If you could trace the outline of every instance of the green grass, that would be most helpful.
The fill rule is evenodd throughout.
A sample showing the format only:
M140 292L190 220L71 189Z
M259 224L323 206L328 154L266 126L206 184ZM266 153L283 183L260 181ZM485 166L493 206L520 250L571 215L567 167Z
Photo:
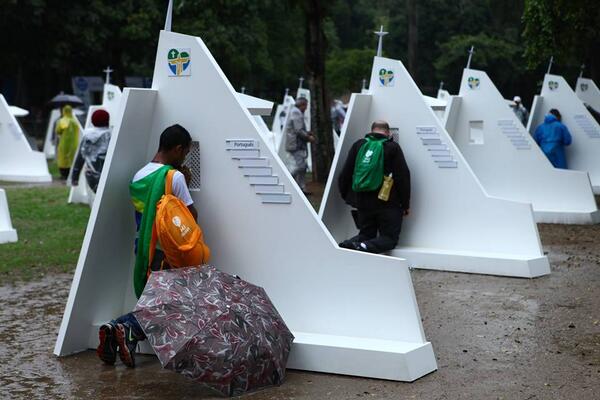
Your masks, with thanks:
M77 262L90 211L89 206L67 204L68 188L64 186L26 188L5 187L13 226L17 231L19 239L18 243L0 244L0 280L28 279L50 271L67 272L73 270Z

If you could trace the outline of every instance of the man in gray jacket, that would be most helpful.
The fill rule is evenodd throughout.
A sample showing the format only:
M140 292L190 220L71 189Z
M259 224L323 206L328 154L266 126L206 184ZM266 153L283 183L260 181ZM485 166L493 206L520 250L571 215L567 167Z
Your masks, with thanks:
M285 149L292 157L294 161L294 166L291 173L303 192L306 194L305 176L307 169L307 161L308 153L307 142L315 142L315 137L311 132L307 131L304 118L304 113L308 105L307 99L303 98L298 98L294 106L290 111L285 128Z

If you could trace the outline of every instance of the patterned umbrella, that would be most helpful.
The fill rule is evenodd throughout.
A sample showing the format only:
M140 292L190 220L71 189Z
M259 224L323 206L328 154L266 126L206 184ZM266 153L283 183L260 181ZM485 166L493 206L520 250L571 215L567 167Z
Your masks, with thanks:
M280 384L284 378L288 355L294 338L263 289L231 275L222 272L211 266L204 266L161 271L152 273L134 311L135 315L164 368L172 369L228 396L239 395L262 387Z

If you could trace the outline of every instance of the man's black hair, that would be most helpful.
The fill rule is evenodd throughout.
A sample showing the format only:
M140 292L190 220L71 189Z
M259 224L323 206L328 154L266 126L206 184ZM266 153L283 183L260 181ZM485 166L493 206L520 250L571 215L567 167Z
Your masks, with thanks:
M556 109L552 109L548 112L551 114L555 116L558 120L558 121L562 121L562 116L558 110Z
M192 139L190 133L184 128L180 124L175 124L165 129L162 133L160 137L159 146L159 151L168 151L174 148L179 145L186 148L191 144Z

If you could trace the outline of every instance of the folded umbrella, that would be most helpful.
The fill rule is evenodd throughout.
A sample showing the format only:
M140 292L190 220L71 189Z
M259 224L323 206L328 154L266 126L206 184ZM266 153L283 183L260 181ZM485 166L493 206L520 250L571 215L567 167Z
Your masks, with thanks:
M283 382L289 352L294 338L263 289L231 275L222 272L211 266L205 266L153 272L135 308L134 313L163 367L180 373L228 396L238 395L264 387L279 384Z

